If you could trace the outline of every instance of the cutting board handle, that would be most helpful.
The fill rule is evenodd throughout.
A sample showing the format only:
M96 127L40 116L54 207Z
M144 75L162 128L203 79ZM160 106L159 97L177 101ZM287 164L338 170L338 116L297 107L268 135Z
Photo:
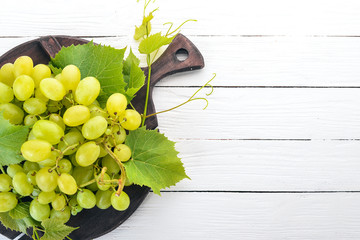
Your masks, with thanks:
M202 54L200 52L192 42L182 34L178 34L169 45L162 55L152 64L151 83L152 88L158 81L165 77L179 72L190 71L203 68L205 64ZM143 69L146 76L148 73L148 69L147 68ZM184 58L186 59L181 59L180 57Z

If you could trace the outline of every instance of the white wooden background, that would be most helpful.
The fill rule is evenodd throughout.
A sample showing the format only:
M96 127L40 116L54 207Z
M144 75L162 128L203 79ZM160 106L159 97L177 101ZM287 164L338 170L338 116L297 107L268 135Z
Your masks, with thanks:
M179 151L191 181L185 180L168 190L162 191L162 197L150 194L138 210L120 228L98 239L247 239L251 240L270 239L360 239L360 28L360 2L356 0L224 0L220 1L206 0L157 0L155 5L160 7L154 21L154 29L163 29L162 23L172 21L178 24L189 18L197 18L198 22L185 25L182 31L204 54L206 68L200 71L175 75L162 80L154 90L154 99L157 110L167 109L185 100L216 71L218 77L212 82L215 87L208 109L202 112L203 102L194 102L182 108L158 117L160 130L177 143L176 147ZM142 5L133 0L71 1L18 0L2 2L0 10L0 55L18 44L45 35L56 34L78 36L115 47L136 46L132 38L134 26L141 21Z

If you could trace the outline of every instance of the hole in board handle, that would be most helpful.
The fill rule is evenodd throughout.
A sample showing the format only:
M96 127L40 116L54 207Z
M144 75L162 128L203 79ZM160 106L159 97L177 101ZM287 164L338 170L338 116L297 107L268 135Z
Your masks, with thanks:
M189 54L187 50L183 48L182 48L178 50L177 50L175 54L176 57L178 61L182 62L186 60L189 56Z

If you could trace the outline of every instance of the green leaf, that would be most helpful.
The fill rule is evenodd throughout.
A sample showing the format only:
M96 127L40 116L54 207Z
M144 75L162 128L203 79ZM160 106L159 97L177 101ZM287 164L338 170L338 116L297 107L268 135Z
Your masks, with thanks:
M189 178L186 174L182 163L180 159L177 155L178 153L175 149L175 144L162 134L155 130L147 130L143 127L130 132L126 139L126 143L130 148L132 152L132 157L129 161L124 163L125 170L130 181L142 186L143 185L150 186L155 193L160 195L160 190L173 185L185 178Z
M24 160L20 153L20 149L22 144L26 141L28 134L29 130L29 126L12 125L8 120L4 119L2 111L0 114L0 166L19 163Z
M44 240L62 240L67 236L73 231L77 229L66 225L60 221L59 220L51 219L46 219L41 223L44 228L45 232L43 236L39 239Z
M130 48L130 52L127 58L124 62L123 68L124 78L125 81L127 85L126 90L126 95L127 97L130 102L138 90L139 91L144 84L145 78L145 76L142 70L139 66L140 61L133 53L131 49Z
M139 27L135 26L135 30L134 39L137 40L138 40L146 35L151 32L151 22L150 22L153 18L153 12L154 12L158 9L156 9L151 12L150 12L148 16L144 17L142 23Z
M22 219L15 219L10 216L9 212L4 212L6 213L0 213L0 220L3 225L7 228L8 228L12 230L21 232L26 233L26 229L33 226L38 226L38 224L35 220L30 217L26 217Z
M130 75L130 71L133 64L136 64L134 65L139 66L140 62L140 60L136 57L132 51L131 47L130 49L130 52L128 56L124 62L123 67L123 74L126 75Z
M171 43L175 36L171 37L162 36L160 32L155 34L154 34L142 40L139 45L139 52L143 54L150 54L158 49L163 46Z
M30 205L30 202L20 202L15 208L10 211L9 210L9 215L14 219L22 219L28 217L30 217L29 209Z
M125 49L116 49L109 46L95 45L92 41L86 44L67 47L63 47L54 58L52 58L49 65L52 69L52 70L61 69L70 64L76 65L80 70L82 78L92 76L98 79L101 85L102 90L98 98L98 100L103 107L108 97L113 93L118 92L125 94L126 83L124 82L122 70L123 70L123 60Z

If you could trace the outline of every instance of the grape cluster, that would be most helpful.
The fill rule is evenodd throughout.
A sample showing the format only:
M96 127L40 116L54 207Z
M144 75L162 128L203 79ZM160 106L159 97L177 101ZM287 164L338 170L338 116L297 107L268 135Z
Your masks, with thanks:
M6 212L15 208L19 202L31 201L29 210L32 218L38 221L42 221L50 217L67 222L71 215L75 215L83 209L89 209L96 206L101 209L113 208L120 211L126 210L130 203L129 196L123 191L123 187L131 184L127 178L122 163L131 159L131 150L124 142L129 131L137 129L141 123L141 115L133 109L126 109L128 104L127 98L122 93L114 93L107 100L104 110L96 100L101 90L99 81L94 77L86 77L82 79L78 67L71 65L66 66L59 75L54 76L48 66L41 64L34 66L31 58L27 56L21 56L13 63L7 63L0 70L0 110L5 118L11 123L17 125L22 124L31 127L27 140L21 145L21 154L25 160L19 164L8 165L5 172L0 175L0 212Z

